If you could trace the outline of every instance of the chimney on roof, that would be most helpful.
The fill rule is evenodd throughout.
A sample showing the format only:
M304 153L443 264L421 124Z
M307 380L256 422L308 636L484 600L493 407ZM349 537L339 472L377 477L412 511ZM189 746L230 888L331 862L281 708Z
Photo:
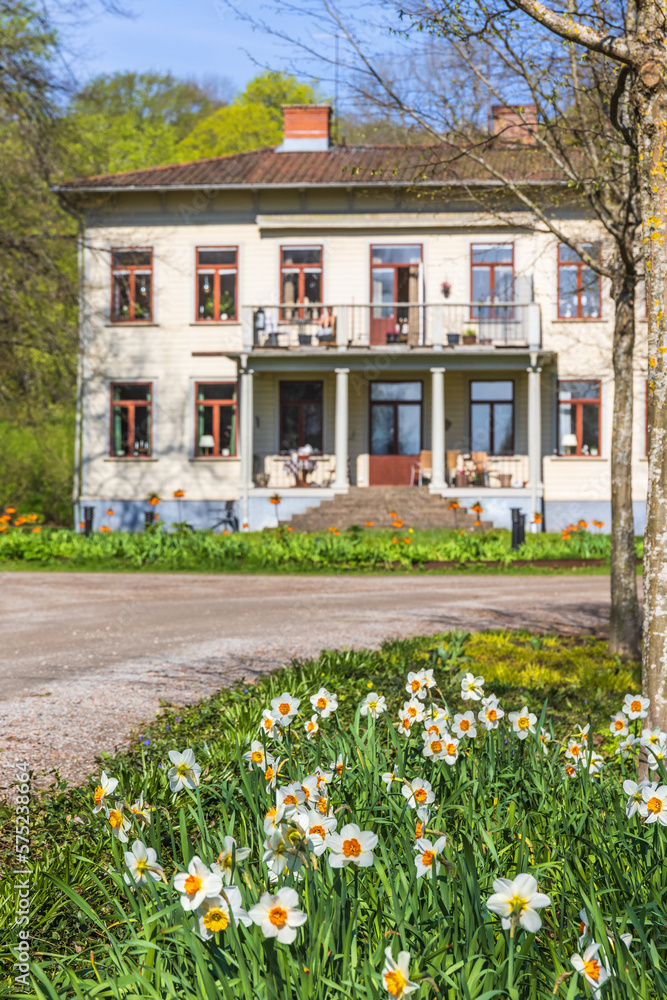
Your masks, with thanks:
M276 151L285 152L310 151L326 151L330 144L330 130L331 108L328 104L310 104L308 105L283 105L284 137L282 145L278 146Z
M493 137L499 137L503 142L535 145L538 122L537 106L533 104L507 106L499 105L492 106L493 128Z

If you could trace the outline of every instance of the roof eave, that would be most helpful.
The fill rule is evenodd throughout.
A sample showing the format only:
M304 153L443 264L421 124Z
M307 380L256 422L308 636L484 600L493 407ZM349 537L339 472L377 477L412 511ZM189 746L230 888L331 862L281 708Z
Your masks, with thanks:
M266 183L169 185L81 186L54 185L51 190L57 194L81 193L109 193L190 191L203 190L207 191L220 190L239 191L302 189L342 189L375 187L394 188L417 187L421 188L484 187L489 188L506 186L501 181L473 179L468 181L460 180L426 181L357 181ZM567 180L551 179L547 180L513 180L512 184L523 187L570 186Z

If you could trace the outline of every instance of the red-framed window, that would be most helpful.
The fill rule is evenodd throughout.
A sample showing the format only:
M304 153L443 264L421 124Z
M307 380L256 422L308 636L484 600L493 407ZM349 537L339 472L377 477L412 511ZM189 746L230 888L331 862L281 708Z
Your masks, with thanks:
M495 244L471 244L471 299L473 303L514 302L514 245L510 243L497 243ZM471 306L471 319L511 319L513 310L508 308L475 305Z
M600 454L601 422L601 383L597 380L566 380L558 382L558 455L596 456Z
M565 244L559 244L558 253L558 317L568 319L599 319L601 315L601 277L585 263L577 253ZM592 259L600 259L600 243L583 243L582 246Z
M476 452L485 452L490 455L514 455L515 418L514 395L514 382L510 380L471 380L470 385L470 450Z
M323 276L323 249L321 245L311 246L284 246L280 247L281 261L281 275L280 279L282 312L282 318L287 320L296 319L313 319L319 315L319 308L308 308L308 306L320 306L322 302Z
M238 247L203 247L196 250L197 294L196 321L235 321L237 317L238 265Z
M233 457L237 455L238 428L237 382L204 383L200 381L195 387L196 410L195 431L195 456L200 457Z
M115 382L110 385L111 400L110 427L110 456L118 458L149 458L152 454L152 383L133 383Z
M120 323L125 322L151 322L153 313L153 248L111 248L111 321Z
M288 452L310 445L315 452L321 453L323 449L323 383L319 381L280 381L280 452Z

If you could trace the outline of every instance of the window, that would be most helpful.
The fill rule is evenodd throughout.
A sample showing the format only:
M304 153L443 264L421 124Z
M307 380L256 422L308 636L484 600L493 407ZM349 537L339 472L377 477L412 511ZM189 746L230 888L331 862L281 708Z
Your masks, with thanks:
M402 342L418 343L420 334L421 310L415 306L420 300L422 245L377 245L371 247L371 298L373 305L371 331L371 344Z
M587 319L599 319L601 312L601 277L585 264L578 254L564 244L560 244L558 255L558 318ZM600 243L585 243L581 245L592 258L600 259Z
M512 302L514 298L514 269L513 244L472 244L471 249L471 296L474 303ZM471 318L492 319L502 319L511 318L512 309L495 308L486 308L476 305L471 307Z
M470 381L470 451L481 451L491 455L510 455L514 453L514 383L510 381Z
M232 321L237 319L237 248L197 248L197 321Z
M598 455L600 446L600 415L601 401L599 381L573 381L560 381L558 395L558 415L559 455Z
M280 452L287 452L309 445L317 452L322 452L323 444L322 426L323 422L323 385L321 381L280 382Z
M421 426L422 382L383 382L371 383L370 390L371 414L371 454L375 456L382 455L418 455L421 449Z
M307 246L289 247L281 247L281 302L285 306L305 306L322 303L322 246ZM319 310L303 308L282 308L282 319L312 319L317 317Z
M195 390L196 400L195 456L200 457L229 457L237 455L237 385L234 381L227 383L198 383Z
M137 458L151 457L152 451L152 383L112 383L111 388L111 430L110 455L114 457Z
M115 322L152 321L152 249L112 249L112 287L111 320Z

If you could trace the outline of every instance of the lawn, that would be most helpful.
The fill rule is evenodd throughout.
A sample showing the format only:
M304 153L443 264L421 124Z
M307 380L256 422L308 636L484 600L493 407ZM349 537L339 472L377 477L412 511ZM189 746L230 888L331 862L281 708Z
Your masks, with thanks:
M412 530L409 526L388 530L361 527L344 531L333 530L322 533L296 533L287 526L255 533L219 534L181 530L166 532L162 527L139 534L100 531L88 537L65 529L43 529L28 522L0 534L0 568L7 569L135 570L201 572L249 572L276 573L424 571L467 572L537 572L572 571L572 561L588 572L597 567L607 572L610 549L609 536L579 528L564 536L546 533L529 534L521 547L512 551L509 531L468 532L445 530ZM637 539L637 554L641 557L642 541Z
M255 684L229 689L187 711L169 707L137 736L131 750L101 760L100 771L79 788L56 787L32 800L32 987L15 994L7 973L6 995L42 997L252 998L278 1000L409 995L415 998L544 1000L555 995L568 1000L592 995L588 983L600 985L599 997L657 999L666 996L667 878L663 791L645 794L642 808L628 818L622 782L636 776L636 754L615 754L622 741L610 732L610 719L639 687L638 667L609 656L603 641L493 632L470 636L453 634L388 643L378 651L326 652L317 660L297 663ZM0 899L12 900L16 876L9 870L0 885ZM462 698L470 673L474 694L496 695L499 703ZM531 876L514 884L507 903L490 898L518 875ZM470 710L477 728L453 746ZM3 842L9 848L15 818L5 810ZM106 791L101 769L119 785ZM631 735L643 727L638 718L628 722ZM276 712L260 732L264 711ZM504 930L498 912L512 913ZM422 699L409 696L416 682ZM654 777L665 779L661 762Z

